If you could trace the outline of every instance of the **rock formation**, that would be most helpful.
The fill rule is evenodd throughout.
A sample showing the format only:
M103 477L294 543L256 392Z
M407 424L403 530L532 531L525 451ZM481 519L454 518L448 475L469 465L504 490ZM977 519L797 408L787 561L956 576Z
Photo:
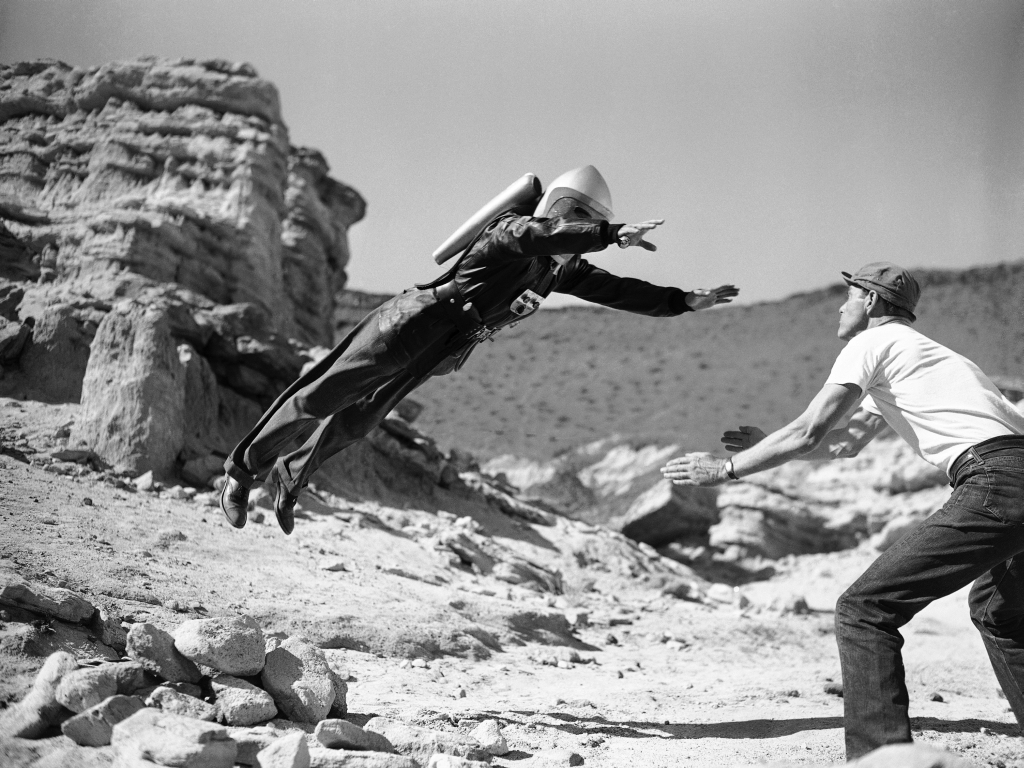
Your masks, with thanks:
M76 422L74 441L124 472L169 475L188 462L224 453L303 366L308 346L332 344L334 294L345 285L348 227L360 219L366 207L359 194L329 176L326 160L317 151L290 145L275 87L246 65L214 60L144 59L79 69L53 60L0 66L0 366L4 366L0 392L55 402L83 402L83 417Z

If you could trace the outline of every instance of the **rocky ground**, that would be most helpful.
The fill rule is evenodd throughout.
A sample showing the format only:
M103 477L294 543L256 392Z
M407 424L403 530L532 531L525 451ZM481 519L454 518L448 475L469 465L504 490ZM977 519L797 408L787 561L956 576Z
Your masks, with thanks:
M771 562L772 577L731 588L602 528L564 519L550 525L528 522L453 492L437 498L433 509L402 508L320 492L304 495L294 535L282 535L263 499L242 531L227 526L210 491L149 485L57 457L77 406L0 400L0 571L42 589L60 587L76 592L125 629L144 622L171 632L189 619L251 615L267 635L305 637L325 650L331 668L348 679L347 720L361 726L377 715L464 736L486 719L497 720L510 748L493 765L580 764L591 766L658 766L829 765L842 761L842 703L832 621L834 599L875 556L869 545L837 553L794 556ZM915 739L959 754L979 765L1024 766L1024 745L969 620L964 592L930 606L907 630L906 656ZM91 629L7 607L0 632L0 699L9 706L24 698L47 653L66 648L82 659L112 655ZM7 764L24 764L71 741L54 729L42 739L4 741Z

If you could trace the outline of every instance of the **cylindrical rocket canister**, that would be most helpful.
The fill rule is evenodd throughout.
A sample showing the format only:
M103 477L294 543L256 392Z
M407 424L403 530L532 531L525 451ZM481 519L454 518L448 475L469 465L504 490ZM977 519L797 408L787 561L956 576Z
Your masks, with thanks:
M515 207L536 201L541 195L543 190L540 182L534 174L527 173L504 190L480 209L450 236L432 255L437 264L442 264L466 248L488 223L500 214Z

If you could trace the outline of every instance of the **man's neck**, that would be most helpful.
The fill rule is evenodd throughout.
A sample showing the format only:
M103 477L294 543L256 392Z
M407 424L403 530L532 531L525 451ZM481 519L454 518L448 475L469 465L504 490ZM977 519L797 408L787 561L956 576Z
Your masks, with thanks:
M895 316L883 316L881 317L874 317L870 318L866 329L876 328L885 325L896 323L909 326L910 324L907 319Z

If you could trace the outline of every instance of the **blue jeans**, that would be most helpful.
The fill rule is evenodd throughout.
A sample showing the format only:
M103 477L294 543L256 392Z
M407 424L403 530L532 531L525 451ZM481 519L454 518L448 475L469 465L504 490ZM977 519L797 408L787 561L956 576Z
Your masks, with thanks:
M1024 727L1024 555L1024 436L1011 436L985 441L970 449L954 466L953 491L947 503L916 529L882 554L837 601L835 625L843 678L847 760L851 760L886 744L911 741L907 688L901 650L904 641L898 629L931 602L974 582L969 599L972 619L981 634L997 678L1020 725Z

